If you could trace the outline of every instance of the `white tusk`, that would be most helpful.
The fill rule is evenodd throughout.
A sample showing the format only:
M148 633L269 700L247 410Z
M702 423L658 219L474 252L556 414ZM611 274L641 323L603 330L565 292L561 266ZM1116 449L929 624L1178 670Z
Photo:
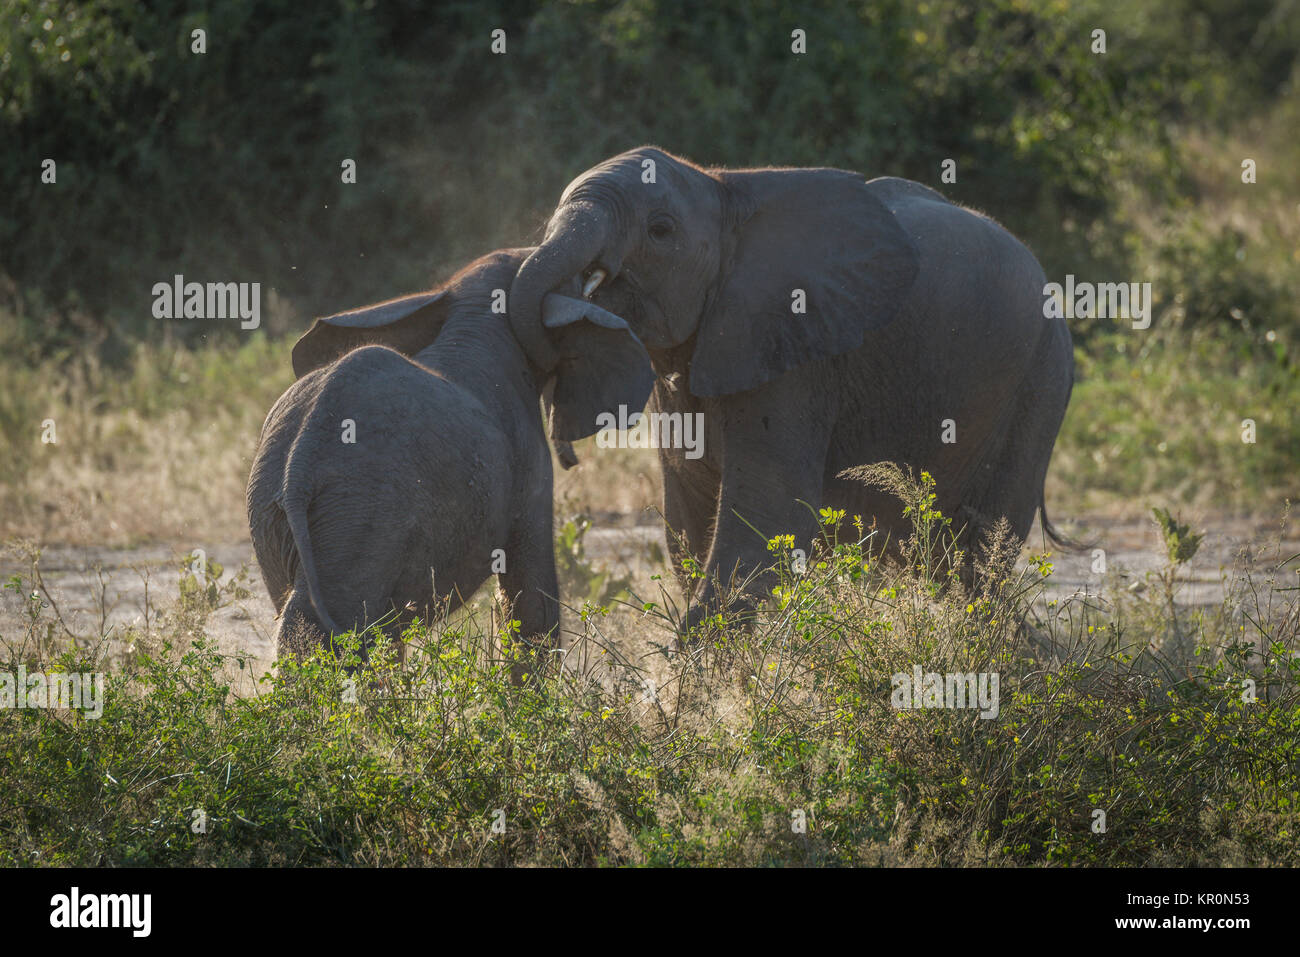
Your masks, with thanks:
M589 299L591 295L595 292L607 276L606 270L597 267L590 275L584 285L582 291L583 298Z

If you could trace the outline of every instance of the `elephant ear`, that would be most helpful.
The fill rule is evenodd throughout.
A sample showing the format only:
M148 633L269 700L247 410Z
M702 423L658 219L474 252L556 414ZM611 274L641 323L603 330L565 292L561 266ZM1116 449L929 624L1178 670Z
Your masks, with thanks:
M332 362L353 349L365 345L385 345L410 356L432 343L437 336L445 316L445 311L434 307L446 296L445 290L403 297L318 319L293 347L292 361L295 376L300 378L309 372Z
M551 339L560 357L554 369L550 406L550 432L552 440L558 443L570 442L592 435L601 428L600 417L606 412L619 419L619 406L625 406L627 418L642 411L653 387L655 377L647 351L623 319L587 301L550 292L542 301L543 326L551 331Z
M802 364L848 352L862 345L864 334L894 320L918 272L916 249L890 210L866 187L860 175L837 170L808 169L718 173L738 205L734 255L716 301L700 325L691 365L690 388L698 396L724 395L753 389Z

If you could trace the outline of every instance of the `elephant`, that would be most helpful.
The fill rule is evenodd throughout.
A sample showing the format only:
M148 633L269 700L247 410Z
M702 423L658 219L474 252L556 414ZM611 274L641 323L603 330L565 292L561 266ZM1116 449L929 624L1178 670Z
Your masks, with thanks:
M1045 473L1073 386L1073 343L1064 321L1044 316L1044 272L1029 249L996 222L917 182L829 168L706 169L649 145L620 154L583 173L567 185L536 249L519 269L510 296L510 316L526 352L541 363L552 348L537 332L535 315L546 293L580 280L584 297L625 318L649 351L657 378L651 402L654 411L704 415L704 454L689 459L680 449L660 448L664 512L674 564L681 573L684 549L698 550L704 564L687 619L688 629L721 607L722 584L749 579L752 587L737 600L743 614L770 591L772 571L766 536L788 533L809 544L819 531L815 509L828 506L871 521L895 543L912 528L896 498L849 477L850 470L881 461L930 472L936 483L936 507L953 520L953 530L982 536L1003 516L1022 542L1040 510L1044 529L1057 543L1066 543L1046 519Z
M529 648L558 647L559 606L552 528L552 467L538 395L545 393L551 435L560 446L591 433L601 410L646 403L654 375L646 351L622 319L575 295L549 294L541 304L539 330L553 348L553 358L542 366L528 359L515 338L504 308L506 291L530 249L508 249L479 258L437 289L318 319L292 349L296 380L273 406L263 424L247 488L248 520L256 555L279 618L277 643L281 656L299 653L344 631L382 621L400 627L446 602L454 610L494 572ZM517 682L532 669L528 654L511 671Z

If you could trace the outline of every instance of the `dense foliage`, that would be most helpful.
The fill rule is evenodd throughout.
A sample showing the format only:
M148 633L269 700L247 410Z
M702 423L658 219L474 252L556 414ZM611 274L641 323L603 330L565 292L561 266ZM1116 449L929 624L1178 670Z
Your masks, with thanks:
M829 165L916 178L997 216L1028 240L1051 274L1111 272L1133 280L1131 224L1118 210L1132 189L1170 204L1189 191L1168 133L1171 124L1228 122L1262 111L1292 90L1300 21L1275 0L1160 0L1128 5L1050 0L832 2L639 0L532 3L470 0L433 7L417 2L300 4L277 0L137 4L134 0L0 0L0 280L0 292L42 349L91 336L111 359L130 336L158 329L150 314L152 284L178 273L197 280L260 281L296 319L420 286L490 248L530 243L567 180L605 156L648 142L714 165ZM1225 256L1222 242L1176 238L1166 274L1194 280L1200 260ZM1295 310L1244 265L1231 308ZM57 160L57 184L41 183L41 161ZM957 183L938 181L946 157L957 161ZM357 183L341 183L341 162L356 160ZM214 326L174 324L176 333L206 336ZM1107 54L1092 53L1094 29L1107 30ZM191 31L206 29L206 53L192 53ZM806 31L807 53L790 52L795 29ZM490 51L496 29L505 30L506 54ZM1219 318L1217 299L1192 319Z

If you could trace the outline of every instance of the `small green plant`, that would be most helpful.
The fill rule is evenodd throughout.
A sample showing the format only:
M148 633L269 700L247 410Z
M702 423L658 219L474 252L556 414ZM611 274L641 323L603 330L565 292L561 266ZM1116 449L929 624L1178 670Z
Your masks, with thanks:
M1190 526L1179 522L1165 508L1154 507L1152 513L1161 533L1170 563L1182 564L1191 560L1195 555L1204 536L1204 533L1195 534L1191 532Z
M242 566L228 581L223 583L224 566L208 557L199 573L195 573L193 559L183 560L180 565L181 575L179 582L180 604L184 611L206 614L234 601L247 599L250 595L248 588L248 569Z
M575 596L594 605L602 606L628 599L631 582L629 576L616 576L610 571L597 569L586 556L584 537L591 527L591 520L582 516L564 521L556 536L555 551L558 577L562 594Z

